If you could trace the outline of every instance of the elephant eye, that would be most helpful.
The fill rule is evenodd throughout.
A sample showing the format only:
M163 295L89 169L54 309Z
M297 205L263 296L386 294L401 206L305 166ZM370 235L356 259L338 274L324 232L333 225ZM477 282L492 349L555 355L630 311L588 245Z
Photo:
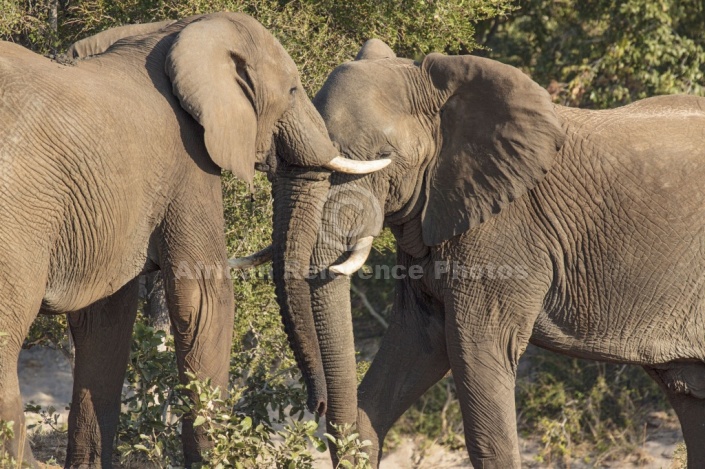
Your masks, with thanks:
M295 87L292 87L289 91L290 95L294 95L296 93L297 89L296 85Z
M392 150L383 150L379 151L377 156L379 160L380 159L383 159L391 157L392 153L393 153Z

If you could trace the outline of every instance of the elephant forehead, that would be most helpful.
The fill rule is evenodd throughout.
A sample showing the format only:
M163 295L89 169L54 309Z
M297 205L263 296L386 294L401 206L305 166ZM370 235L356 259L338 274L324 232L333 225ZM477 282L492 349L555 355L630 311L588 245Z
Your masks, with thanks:
M383 117L377 108L373 111L375 105L369 105L363 113L344 108L336 110L332 115L324 116L330 137L340 148L344 152L352 150L365 148L370 151L374 151L376 146L392 139L395 128L391 116Z
M330 75L313 101L324 119L334 121L345 113L363 116L371 112L382 111L386 108L391 109L407 101L408 92L406 81L401 71L410 65L405 63L399 64L389 63L398 59L381 59L383 60L351 62L337 67Z
M283 47L276 39L272 37L269 46L269 50L262 54L267 60L267 66L272 67L266 71L269 73L276 73L289 76L298 76L299 74L296 64Z

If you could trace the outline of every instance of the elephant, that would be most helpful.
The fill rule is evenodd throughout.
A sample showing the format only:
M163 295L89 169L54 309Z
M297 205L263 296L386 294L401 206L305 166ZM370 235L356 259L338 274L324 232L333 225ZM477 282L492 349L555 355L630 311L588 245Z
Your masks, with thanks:
M251 184L256 168L270 171L280 159L293 167L328 168L332 171L363 172L380 164L340 160L321 119L303 89L296 65L278 41L260 23L244 14L216 13L179 20L115 28L78 42L69 49L69 60L51 61L12 43L0 42L0 329L0 419L14 422L15 439L4 444L10 456L24 455L25 464L35 465L29 446L19 447L24 426L17 372L18 353L34 317L40 314L67 314L75 349L75 368L66 467L110 467L120 407L120 396L129 353L129 340L137 309L138 275L159 269L163 274L180 378L185 383L188 371L226 390L234 313L232 285L228 271L220 177L222 168ZM326 394L321 359L299 343L298 324L284 317L301 367L311 366L309 389L315 397L309 407L325 412ZM200 453L209 443L188 418L184 421L182 443L187 466L201 459Z
M680 95L651 97L611 110L575 109L554 104L546 91L517 68L487 58L432 53L417 61L397 57L384 42L374 39L365 43L355 60L336 67L313 100L341 156L360 161L392 161L385 169L361 177L315 170L288 175L274 183L292 187L275 200L275 231L274 274L284 314L312 317L319 341L328 391L327 423L355 423L362 439L370 439L369 455L376 468L386 433L404 411L451 370L461 408L467 449L474 468L520 468L514 393L518 360L529 343L575 357L642 366L665 392L682 425L690 467L700 467L705 458L705 185L705 97ZM374 239L386 225L397 239L397 264L393 311L379 350L361 384L357 387L350 299L350 277L364 265Z

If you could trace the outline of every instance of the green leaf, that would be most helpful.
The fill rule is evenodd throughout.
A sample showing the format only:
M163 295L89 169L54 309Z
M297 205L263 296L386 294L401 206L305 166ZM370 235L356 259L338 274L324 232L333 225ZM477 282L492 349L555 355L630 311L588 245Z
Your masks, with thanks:
M193 426L196 427L203 425L206 421L206 417L200 415L196 417L196 418L194 421Z
M324 440L313 435L309 437L312 443L317 451L322 453L326 451L327 450L327 446Z
M246 417L241 421L240 426L241 430L246 432L247 431L252 427L252 420L249 416L247 417Z

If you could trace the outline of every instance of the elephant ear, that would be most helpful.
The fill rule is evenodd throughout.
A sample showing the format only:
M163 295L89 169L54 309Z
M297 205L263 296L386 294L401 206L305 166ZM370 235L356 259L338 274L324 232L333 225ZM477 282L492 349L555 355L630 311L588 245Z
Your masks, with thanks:
M189 24L181 31L170 48L165 65L165 71L172 81L173 91L184 109L200 123L204 129L205 144L210 157L219 167L229 170L237 177L251 184L254 176L254 167L256 160L256 146L257 118L254 106L255 99L252 81L250 75L252 67L242 50L252 41L243 27L224 17L210 17Z
M554 163L564 138L560 122L548 93L518 69L492 60L473 56L446 56L439 54L429 54L421 64L439 94L447 97L440 110L440 121L442 144L437 160L430 168L426 181L426 203L422 215L423 242L429 246L435 246L482 223L539 183Z
M366 41L358 53L355 59L356 61L361 60L381 59L388 58L394 58L397 56L390 47L384 42L378 39L374 38Z
M67 56L74 59L80 59L104 53L108 48L118 41L128 37L144 35L154 33L159 31L174 23L174 19L166 21L142 24L138 24L115 27L78 41L72 44L67 51Z

